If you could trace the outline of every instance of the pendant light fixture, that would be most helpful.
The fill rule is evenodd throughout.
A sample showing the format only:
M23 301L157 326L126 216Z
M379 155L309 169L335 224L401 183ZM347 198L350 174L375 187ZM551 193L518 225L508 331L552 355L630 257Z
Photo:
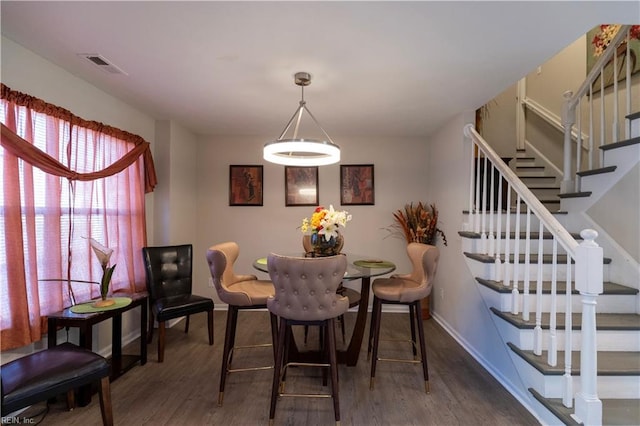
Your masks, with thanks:
M267 161L278 164L293 166L317 166L333 164L340 161L340 148L331 139L306 106L304 98L304 87L311 84L311 75L306 72L299 72L294 75L296 85L301 86L302 94L299 106L287 124L279 138L264 145L263 158ZM327 140L321 140L297 137L304 111L308 114L316 125L322 132ZM290 138L285 137L294 123L293 133Z

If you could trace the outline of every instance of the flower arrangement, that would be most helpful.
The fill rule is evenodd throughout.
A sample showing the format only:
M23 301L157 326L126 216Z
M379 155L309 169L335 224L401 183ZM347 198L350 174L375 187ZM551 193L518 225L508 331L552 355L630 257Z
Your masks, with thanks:
M404 209L397 210L393 215L396 223L390 226L391 233L403 236L407 243L414 242L429 244L433 245L438 234L442 237L444 245L447 246L447 240L445 235L442 230L437 227L438 217L438 212L434 204L428 205L420 202L416 205L410 203L405 205Z
M603 24L605 25L600 25L600 31L596 33L591 42L594 46L594 56L598 57L602 55L604 51L609 45L620 29L622 25ZM629 34L629 39L636 39L640 40L640 25L632 25Z
M347 222L351 220L352 216L346 211L336 211L331 204L328 210L321 206L316 208L310 219L308 218L304 218L300 227L301 231L306 234L317 234L325 237L325 239L336 238L338 234L339 227L346 227Z
M99 261L103 271L103 275L100 284L101 301L106 301L108 293L112 275L116 266L116 265L109 266L110 259L114 250L104 246L92 238L89 238L90 245ZM100 306L108 306L108 304L103 304Z

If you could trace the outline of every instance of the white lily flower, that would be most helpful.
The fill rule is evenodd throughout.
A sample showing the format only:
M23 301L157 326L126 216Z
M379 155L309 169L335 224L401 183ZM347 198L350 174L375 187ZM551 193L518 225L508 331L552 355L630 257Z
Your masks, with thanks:
M104 246L94 239L89 237L90 244L100 263L103 268L107 266L114 251L113 249Z

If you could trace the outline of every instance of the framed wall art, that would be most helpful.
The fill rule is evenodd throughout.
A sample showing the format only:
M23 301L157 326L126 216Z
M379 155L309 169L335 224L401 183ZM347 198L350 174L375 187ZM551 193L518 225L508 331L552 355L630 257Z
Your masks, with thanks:
M340 196L342 205L375 205L374 164L363 164L361 165L341 165L340 172Z
M307 167L285 166L285 206L317 206L319 203L319 186L318 167Z
M263 206L263 165L230 165L229 182L229 206Z

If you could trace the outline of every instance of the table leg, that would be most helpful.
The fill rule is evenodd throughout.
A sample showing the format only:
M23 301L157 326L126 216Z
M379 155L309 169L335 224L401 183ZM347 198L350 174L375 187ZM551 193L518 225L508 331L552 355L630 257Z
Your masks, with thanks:
M347 351L338 351L338 363L347 363L347 366L356 366L358 361L358 360L366 325L370 288L370 277L363 277L361 287L361 295L357 313L356 321L354 327L352 336Z
M147 361L147 328L148 308L148 304L146 299L141 304L141 311L140 328L141 332L140 337L140 365L145 365Z
M112 380L120 376L122 372L122 316L120 312L113 317L112 322L112 348L111 371L111 376Z
M49 317L48 320L48 348L52 348L56 346L57 344L57 326L56 319L54 318Z
M92 325L82 324L84 325L79 326L79 340L80 346L92 351ZM91 385L85 385L79 389L78 405L82 407L87 406L91 402L91 398L92 390Z

